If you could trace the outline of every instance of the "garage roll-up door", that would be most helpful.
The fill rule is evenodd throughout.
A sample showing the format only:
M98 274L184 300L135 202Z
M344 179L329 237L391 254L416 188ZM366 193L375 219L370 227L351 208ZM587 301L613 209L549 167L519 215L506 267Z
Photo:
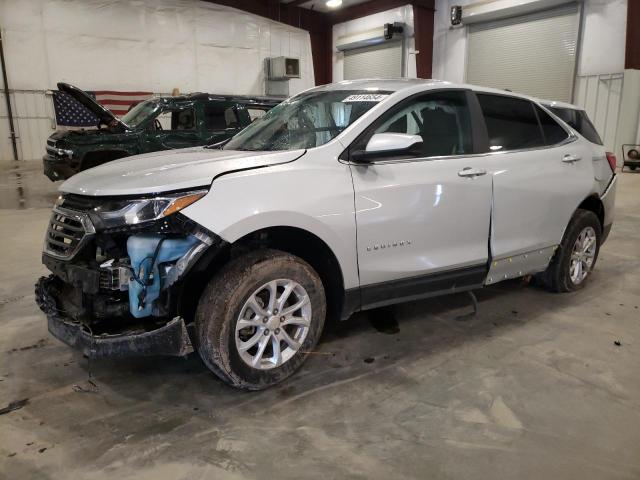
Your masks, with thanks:
M574 79L579 26L579 10L577 4L573 3L562 7L511 18L470 25L468 35L467 70L466 76L468 83L510 90L547 99L571 102Z
M392 41L376 45L348 50L344 51L344 70L343 75L345 80L350 80L366 78L397 78L402 76L402 41Z

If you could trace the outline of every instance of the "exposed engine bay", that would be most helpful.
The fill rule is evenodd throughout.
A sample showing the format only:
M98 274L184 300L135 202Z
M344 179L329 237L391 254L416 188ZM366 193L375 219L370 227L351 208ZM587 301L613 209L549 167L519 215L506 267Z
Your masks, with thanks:
M78 343L84 334L87 338L87 348L81 348L87 355L100 356L99 340L103 339L109 342L109 355L113 357L114 340L119 336L123 344L122 356L148 350L150 339L153 344L148 354L156 353L182 355L190 351L190 344L185 319L180 315L191 308L179 308L187 274L198 275L191 270L206 252L211 259L225 243L219 238L178 213L180 209L204 195L207 191L173 193L163 197L127 199L110 199L72 195L61 197L54 208L45 239L43 262L53 275L40 279L36 287L38 303L49 319L49 330L66 343ZM132 336L146 339L136 346Z

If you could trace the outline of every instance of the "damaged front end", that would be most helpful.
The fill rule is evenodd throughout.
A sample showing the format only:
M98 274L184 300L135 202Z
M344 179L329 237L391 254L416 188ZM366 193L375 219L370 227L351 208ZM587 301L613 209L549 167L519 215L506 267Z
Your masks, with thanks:
M189 331L193 318L186 318L181 308L188 285L187 278L204 255L209 259L225 245L223 240L182 215L179 211L204 196L208 191L200 190L142 198L129 199L118 197L88 197L70 194L62 196L55 205L46 235L42 260L52 274L39 280L36 286L36 301L47 316L49 330L56 338L94 358L160 355L184 355L192 351Z

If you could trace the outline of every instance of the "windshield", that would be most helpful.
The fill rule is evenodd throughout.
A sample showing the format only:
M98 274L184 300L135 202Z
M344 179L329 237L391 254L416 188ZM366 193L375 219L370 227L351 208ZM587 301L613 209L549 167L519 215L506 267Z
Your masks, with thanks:
M280 104L258 119L230 140L225 146L225 150L267 151L305 149L317 147L330 141L371 108L388 96L389 92L383 92L335 90L303 93Z
M122 117L122 122L128 126L134 128L138 126L152 115L158 112L160 107L156 101L148 100L137 104Z

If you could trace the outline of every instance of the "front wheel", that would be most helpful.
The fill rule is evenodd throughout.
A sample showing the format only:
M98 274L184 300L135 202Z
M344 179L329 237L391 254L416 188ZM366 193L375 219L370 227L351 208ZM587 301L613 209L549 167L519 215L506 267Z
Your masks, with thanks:
M197 349L204 363L221 379L232 386L252 390L264 389L284 380L298 369L319 340L324 324L326 308L325 292L320 278L310 265L298 257L275 250L261 250L233 260L214 276L203 292L196 313L196 341Z
M579 209L575 213L570 222L560 245L546 271L537 276L548 289L557 292L567 292L576 290L583 287L589 275L595 266L599 251L602 235L602 230L600 222L596 215L590 211Z

